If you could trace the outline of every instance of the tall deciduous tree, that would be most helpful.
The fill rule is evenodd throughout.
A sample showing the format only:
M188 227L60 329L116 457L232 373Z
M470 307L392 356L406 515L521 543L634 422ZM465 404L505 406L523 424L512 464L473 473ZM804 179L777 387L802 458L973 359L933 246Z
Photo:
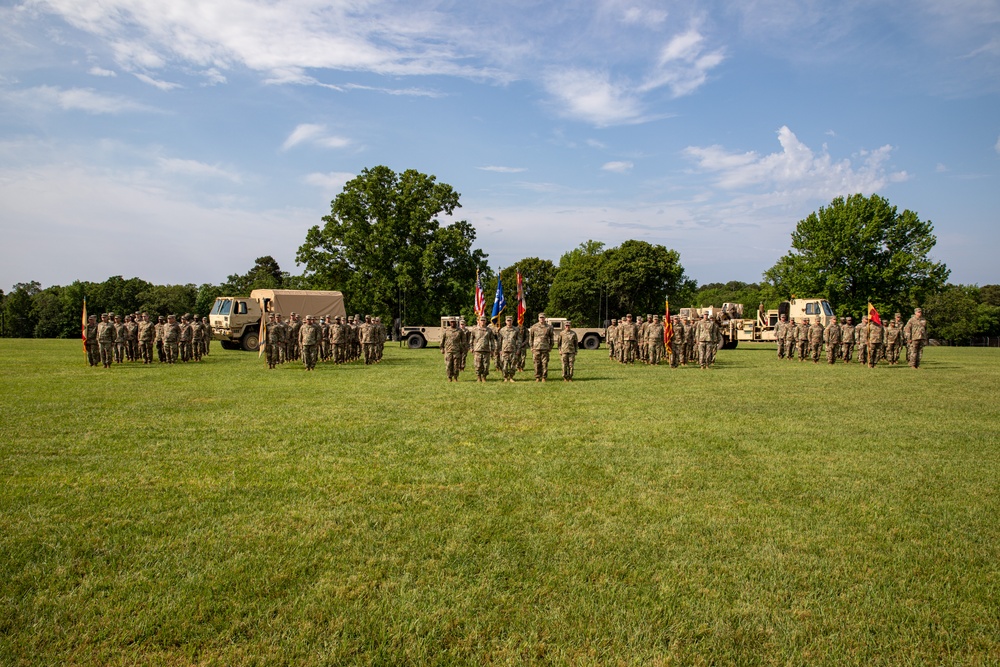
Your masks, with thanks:
M4 336L16 338L28 338L34 335L38 317L34 308L33 297L41 291L41 285L36 280L26 283L18 283L14 285L12 290L6 297L4 301Z
M245 274L234 274L227 277L227 281L222 286L228 295L239 296L247 296L255 289L279 289L284 287L284 280L286 276L275 259L271 255L256 258L253 268Z
M526 309L526 322L531 322L532 318L536 318L538 313L544 311L547 305L551 287L558 273L558 269L552 261L535 257L529 257L520 260L509 267L505 267L501 272L506 298L508 305L506 314L516 317L516 305L517 289L516 276L519 271L523 280Z
M601 263L601 278L609 295L609 309L611 313L662 314L665 299L669 298L679 306L691 300L696 288L695 282L687 277L680 263L679 253L664 246L637 240L627 240L617 247L605 251Z
M857 314L865 311L868 300L879 307L880 312L908 309L943 288L950 272L943 263L934 262L928 255L936 243L931 222L920 220L916 213L906 210L900 212L883 197L855 194L846 198L838 197L828 206L800 221L792 235L792 250L763 275L774 296L786 298L792 295L826 297L840 314Z
M561 256L558 271L550 290L547 309L549 315L571 318L577 326L597 326L602 312L602 294L604 289L601 280L601 263L604 251L604 243L590 240Z
M477 267L486 269L486 254L472 247L476 230L464 219L445 226L437 217L443 214L451 215L460 206L459 195L450 185L437 182L436 178L413 170L396 173L385 165L363 170L359 176L347 183L331 204L331 213L323 218L324 225L311 227L297 253L296 262L305 265L305 277L313 288L343 290L348 310L396 318L404 310L409 323L432 323L442 314L459 312L470 303Z

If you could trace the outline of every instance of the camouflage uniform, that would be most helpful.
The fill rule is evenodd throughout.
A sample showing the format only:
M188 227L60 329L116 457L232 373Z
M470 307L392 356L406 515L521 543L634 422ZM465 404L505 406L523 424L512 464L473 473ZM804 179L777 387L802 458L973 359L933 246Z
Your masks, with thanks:
M846 317L841 327L841 357L845 363L850 363L852 359L852 352L855 342L855 327L851 317Z
M900 314L898 312L894 319L889 322L885 332L886 336L886 351L887 361L892 365L898 364L899 353L903 343L903 325Z
M785 356L785 332L788 326L787 322L784 315L780 315L779 322L775 325L774 334L777 347L777 355L778 359L783 359Z
M173 364L179 357L179 345L181 329L173 315L170 315L164 326L162 335L164 352L166 359L166 363Z
M651 365L658 365L665 353L664 338L664 327L659 321L658 316L654 316L651 322L648 323L646 329L646 340L648 359L647 363Z
M485 318L481 318L477 326L469 330L470 347L474 355L474 362L477 381L485 382L489 374L490 360L496 347L496 336L492 329L486 325Z
M873 321L869 321L867 333L868 347L868 367L874 368L882 356L885 339L885 332L883 327L879 324Z
M134 320L133 316L127 316L125 323L125 354L128 361L137 361L139 357L138 348L138 323Z
M101 361L104 368L110 368L114 360L114 353L116 334L114 323L110 321L106 314L102 314L101 321L97 326L97 337Z
M300 359L299 338L299 334L300 330L303 325L297 313L292 312L289 321L287 327L286 348L285 361L294 361Z
M460 357L462 353L464 335L455 327L450 325L442 331L441 351L444 356L448 381L458 381L460 370Z
M922 310L918 308L904 327L904 335L908 343L908 359L909 365L913 368L919 368L922 355L922 351L927 341L927 322L922 314Z
M810 357L814 363L818 363L820 357L825 336L824 327L817 317L809 328L809 349Z
M520 328L513 324L513 318L507 318L505 326L498 332L498 346L500 353L500 361L499 368L505 381L513 382L517 367L517 362L522 334Z
M682 357L683 343L677 341L683 341L683 325L679 317L672 317L673 327L673 333L671 339L666 342L668 356L671 368L676 368L680 365Z
M638 327L632 320L632 316L628 314L625 321L619 325L619 334L622 346L621 359L623 363L630 364L636 360L637 350Z
M338 315L331 327L330 332L331 341L333 346L334 363L339 364L345 363L347 359L347 328Z
M616 359L617 333L617 319L612 319L610 324L606 330L606 338L609 349L609 359Z
M305 370L309 371L314 370L318 359L318 346L322 337L322 329L314 322L314 318L310 315L306 315L306 322L299 327L298 336L298 346Z
M138 352L144 364L151 364L153 359L153 351L156 334L156 325L148 319L148 315L143 315L138 327L137 337L138 341Z
M805 361L808 355L809 335L809 331L810 327L808 322L803 318L796 330L796 341L798 352L798 358L800 362Z
M205 335L205 331L200 322L200 317L194 316L190 324L192 333L192 358L196 361L201 361ZM260 345L264 341L259 341Z
M693 363L697 360L696 347L696 329L697 323L693 322L690 318L686 318L685 323L685 343L686 347L685 352L685 358L687 363Z
M463 318L459 320L459 329L461 349L461 354L459 362L460 371L464 371L466 369L468 354L471 348L471 333L466 324Z
M281 363L281 351L285 346L286 342L285 337L286 331L284 326L276 316L272 314L265 334L266 339L265 344L265 352L269 369L274 369L277 365Z
M179 353L181 362L187 362L191 360L192 356L192 338L193 334L191 326L186 316L181 318L179 329Z
M636 329L637 333L636 344L636 359L644 362L647 360L646 331L648 323L642 316L638 316L636 322Z
M827 354L827 362L832 365L836 362L840 355L841 333L841 328L837 322L836 317L834 317L825 329L824 336Z
M791 361L791 360L795 360L798 334L798 326L793 319L788 321L785 329L785 333L784 337L785 341L785 358Z
M544 382L547 378L550 351L554 344L554 335L552 327L546 323L544 314L540 314L538 322L529 329L528 341L532 352L536 382Z
M86 341L85 348L89 365L93 367L101 364L100 348L98 340L98 325L96 320L96 316L90 314L85 330Z
M154 328L155 332L155 344L159 363L165 363L167 360L166 354L164 346L163 332L166 322L163 316L158 316L157 322Z
M121 363L125 360L126 334L125 326L120 317L116 316L114 319L115 336L114 359L116 363Z
M867 331L868 317L863 315L861 322L855 328L855 340L858 357L858 361L861 365L867 364L868 344Z
M706 313L695 327L695 334L698 344L698 354L699 364L702 369L707 369L710 364L711 358L711 347L715 341L718 335L718 327L714 319L710 318Z
M574 374L575 360L577 355L579 342L576 332L571 329L571 322L567 320L565 323L565 328L559 335L557 344L560 356L562 368L562 376L564 381L571 382Z

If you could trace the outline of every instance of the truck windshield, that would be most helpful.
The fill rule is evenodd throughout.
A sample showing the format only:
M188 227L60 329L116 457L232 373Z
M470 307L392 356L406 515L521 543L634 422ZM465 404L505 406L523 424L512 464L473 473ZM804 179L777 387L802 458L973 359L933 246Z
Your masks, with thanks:
M229 315L233 301L227 299L225 300L220 299L216 301L210 314L217 315Z
M829 303L825 300L821 301L824 312L826 316L833 316L834 314L832 308Z

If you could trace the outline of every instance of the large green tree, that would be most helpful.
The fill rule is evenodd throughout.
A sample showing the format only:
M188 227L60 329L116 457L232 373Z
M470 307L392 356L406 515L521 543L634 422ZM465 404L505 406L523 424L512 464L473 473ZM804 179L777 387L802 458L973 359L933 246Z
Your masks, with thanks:
M506 314L516 317L517 286L516 276L519 271L522 276L526 309L525 322L530 324L539 312L543 312L547 306L551 287L558 273L558 269L552 261L535 257L529 257L520 260L508 267L503 268L500 275L503 281L506 300L508 304Z
M558 272L550 288L547 309L548 315L571 318L577 326L597 326L604 311L602 297L605 291L601 281L601 263L604 251L604 243L590 240L561 256L558 268Z
M950 284L938 293L929 297L923 307L924 314L928 319L930 337L943 339L953 344L965 344L974 337L997 335L1000 324L1000 308L985 301L992 296L988 289L984 299L983 289L972 285L954 285Z
M845 198L839 197L799 222L792 236L792 249L764 274L771 297L786 298L792 295L827 298L840 315L863 313L869 300L882 312L905 311L921 303L944 286L950 272L943 263L933 261L929 255L936 242L932 222L920 220L917 214L909 210L899 211L881 196L855 194Z
M26 283L16 283L4 299L3 310L4 327L3 336L17 338L28 338L34 336L38 320L33 301L34 296L41 291L41 285L36 280Z
M464 219L444 226L437 216L450 215L460 206L460 195L450 185L437 182L436 178L411 169L398 174L384 165L368 169L346 184L331 204L331 213L323 218L324 225L311 227L298 251L295 261L305 266L304 277L314 289L338 289L344 291L348 311L375 314L390 318L404 315L408 323L419 324L433 323L441 314L460 312L470 301L477 268L487 269L485 253L472 247L476 230Z
M256 289L283 289L286 276L282 271L277 261L270 254L256 259L253 267L245 274L237 274L229 275L226 282L221 286L227 295L238 296L246 296Z
M610 313L622 315L627 313L640 314L662 314L665 305L664 301L669 298L677 307L690 301L696 289L696 283L687 277L680 263L679 253L664 246L637 240L627 240L617 247L606 250L601 260L601 281L609 295L608 304Z

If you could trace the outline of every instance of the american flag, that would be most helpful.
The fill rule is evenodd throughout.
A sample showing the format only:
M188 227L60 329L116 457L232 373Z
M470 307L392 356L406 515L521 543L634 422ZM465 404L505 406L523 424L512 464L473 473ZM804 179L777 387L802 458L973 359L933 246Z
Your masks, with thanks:
M523 281L521 273L518 271L516 276L517 290L517 316L518 326L523 326L526 307L524 296Z
M477 269L477 275L475 289L475 298L474 309L477 317L485 315L485 296L483 290L479 273Z

